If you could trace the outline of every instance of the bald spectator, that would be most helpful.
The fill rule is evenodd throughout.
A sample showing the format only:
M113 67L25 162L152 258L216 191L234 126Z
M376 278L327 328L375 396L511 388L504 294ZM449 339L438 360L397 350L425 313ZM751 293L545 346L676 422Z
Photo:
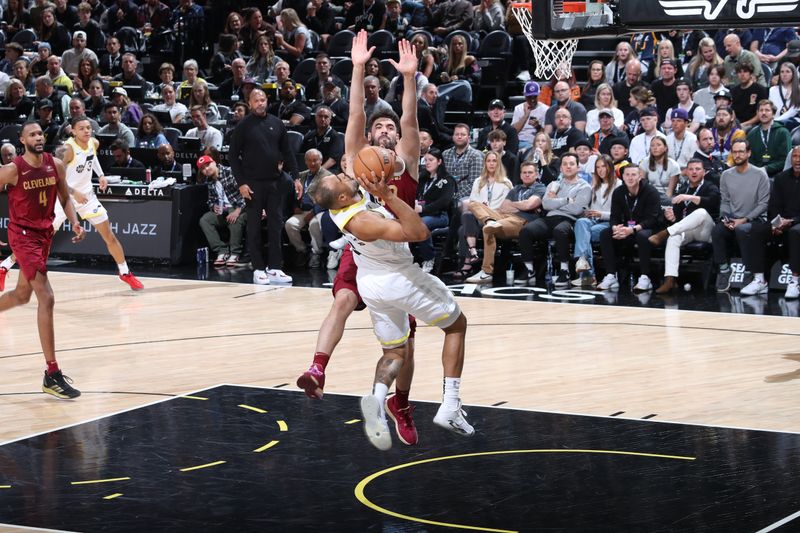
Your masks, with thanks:
M62 62L60 57L56 56L49 56L47 64L47 72L46 76L49 78L53 85L64 89L70 95L73 91L73 84L69 76L64 71L62 68Z
M769 81L765 79L763 70L760 59L752 52L744 49L739 36L733 33L726 36L723 41L727 55L724 60L726 74L724 85L730 88L741 83L737 76L737 66L744 62L748 62L752 67L755 78L755 82L765 87L769 85Z
M619 108L626 117L633 109L629 101L631 91L634 87L641 86L649 88L649 84L642 80L642 63L637 59L632 59L625 65L625 78L616 83L612 87L616 101L617 100Z
M330 108L324 105L320 105L316 109L314 113L315 128L309 131L304 137L301 147L301 152L306 153L306 158L308 158L308 152L312 150L319 152L322 159L320 163L323 169L335 172L339 172L339 162L344 153L344 135L331 128L331 122L333 114Z

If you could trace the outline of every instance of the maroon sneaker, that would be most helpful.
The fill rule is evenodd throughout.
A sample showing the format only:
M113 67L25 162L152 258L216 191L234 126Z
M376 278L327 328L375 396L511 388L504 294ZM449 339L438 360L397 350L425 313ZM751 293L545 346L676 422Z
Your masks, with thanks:
M130 286L132 290L136 291L141 290L145 287L143 285L130 271L128 274L120 275L119 278L124 282Z
M389 417L394 423L397 435L401 442L407 445L415 445L418 441L418 434L414 424L413 417L414 406L412 405L401 409L396 406L396 395L387 399L385 404L386 408L386 412Z
M299 388L303 389L305 393L309 398L316 399L322 399L325 380L325 372L316 364L312 364L309 369L298 378L296 383Z

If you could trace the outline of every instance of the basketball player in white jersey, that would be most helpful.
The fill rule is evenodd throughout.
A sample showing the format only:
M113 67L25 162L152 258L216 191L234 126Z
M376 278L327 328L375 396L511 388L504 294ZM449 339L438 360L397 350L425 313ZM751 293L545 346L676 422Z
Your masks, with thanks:
M389 389L408 357L409 313L428 324L440 327L445 333L442 360L444 371L444 394L443 401L433 421L438 425L463 436L474 436L474 428L465 420L459 395L460 381L463 365L467 321L450 291L439 279L429 275L415 264L407 243L425 240L431 234L415 210L399 198L387 183L391 177L383 176L373 181L358 177L358 182L344 174L325 176L310 188L310 192L322 209L330 209L331 216L352 247L354 259L358 267L357 280L359 292L370 313L375 333L384 351L377 365L372 393L361 398L361 407L365 432L371 443L381 451L391 448L391 437L385 414L384 403ZM384 200L385 207L371 201L366 192Z
M85 116L78 116L71 120L73 138L69 139L64 145L63 161L66 166L67 182L71 201L80 217L90 222L101 236L118 267L120 279L136 291L143 289L143 284L131 273L127 264L122 246L110 228L108 213L95 195L91 182L93 170L99 177L101 190L107 188L107 182L97 157L98 140L92 137L91 121ZM13 254L0 263L0 290L3 289L6 274L16 261ZM57 203L53 225L57 232L67 217L60 205Z

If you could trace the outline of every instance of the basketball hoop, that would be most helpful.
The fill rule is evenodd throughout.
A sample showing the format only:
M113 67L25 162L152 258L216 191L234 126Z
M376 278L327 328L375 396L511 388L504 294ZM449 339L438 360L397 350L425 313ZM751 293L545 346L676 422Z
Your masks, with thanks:
M571 78L571 62L578 45L578 39L538 39L534 37L532 26L532 4L528 2L510 4L512 9L532 49L535 61L535 75L538 79L549 80L554 77L559 80Z

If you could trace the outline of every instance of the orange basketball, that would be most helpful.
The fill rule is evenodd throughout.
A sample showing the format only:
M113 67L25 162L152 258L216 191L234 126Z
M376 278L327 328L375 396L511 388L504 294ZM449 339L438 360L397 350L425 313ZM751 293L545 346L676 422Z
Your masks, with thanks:
M382 147L368 146L358 152L353 160L353 172L355 176L363 176L372 181L372 172L374 172L376 177L380 178L383 173L387 178L393 176L395 161L395 153Z

